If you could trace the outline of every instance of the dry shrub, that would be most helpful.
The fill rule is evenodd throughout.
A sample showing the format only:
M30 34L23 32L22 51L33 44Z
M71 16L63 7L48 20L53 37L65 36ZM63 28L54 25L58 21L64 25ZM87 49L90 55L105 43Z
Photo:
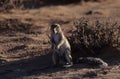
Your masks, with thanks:
M15 6L12 2L12 0L1 0L0 3L0 12L9 12L10 9L15 8Z
M120 47L120 25L116 22L107 22L106 20L106 22L99 20L97 20L93 22L93 20L91 21L88 19L83 18L79 19L74 22L75 29L76 30L72 31L72 35L69 38L70 44L71 42L72 52L76 52L76 50L78 51L82 49L83 50L87 52L89 52L89 54L97 55L101 49L107 46L118 47Z

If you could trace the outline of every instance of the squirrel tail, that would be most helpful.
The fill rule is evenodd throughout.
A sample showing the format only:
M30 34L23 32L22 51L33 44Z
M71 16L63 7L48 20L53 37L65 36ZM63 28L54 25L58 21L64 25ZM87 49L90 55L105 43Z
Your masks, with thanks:
M100 58L88 57L80 57L77 61L78 65L79 63L83 63L86 64L97 67L104 68L108 66L108 64L101 59Z

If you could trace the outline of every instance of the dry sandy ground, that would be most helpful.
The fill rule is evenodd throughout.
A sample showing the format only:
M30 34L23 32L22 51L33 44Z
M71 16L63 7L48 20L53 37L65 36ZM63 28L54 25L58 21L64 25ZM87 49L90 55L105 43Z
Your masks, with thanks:
M118 21L120 24L120 1L118 0L107 0L109 1L99 3L93 2L82 3L65 5L47 6L42 7L37 9L20 10L16 9L11 10L8 12L1 12L0 15L0 24L2 24L7 27L1 30L0 28L0 79L120 79L120 49L113 49L109 48L106 50L101 51L101 52L105 52L104 59L110 66L106 68L95 68L89 67L82 65L75 65L71 68L66 69L60 68L52 68L51 63L51 53L47 52L50 51L49 38L48 36L49 32L49 26L50 24L55 22L60 23L65 34L65 35L69 35L71 30L73 29L73 21L77 18L84 17L82 16L87 17L91 19L102 19L102 20L111 18L110 20L114 21ZM29 29L23 30L25 23L28 29L29 26L31 28ZM17 24L22 27L20 27L16 28ZM110 52L114 54L110 55L109 54ZM9 26L9 29L5 30L8 28ZM10 27L13 26L15 27Z

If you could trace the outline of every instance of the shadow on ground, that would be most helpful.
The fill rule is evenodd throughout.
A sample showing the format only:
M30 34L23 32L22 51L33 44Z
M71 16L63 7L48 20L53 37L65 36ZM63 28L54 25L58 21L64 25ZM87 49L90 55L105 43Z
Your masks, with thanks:
M53 68L52 65L51 53L48 53L48 54L40 56L35 57L28 59L24 59L16 61L10 62L4 65L0 66L0 79L12 79L21 78L25 76L39 75L44 74L49 74L60 71L64 71L67 69L61 68ZM117 51L112 49L108 50L105 50L104 48L104 52L106 52L111 51L112 53L113 54L108 53L104 54L103 53L104 57L101 55L100 57L104 59L109 65L109 66L118 65L119 65L120 61L119 56L120 52L118 49ZM88 66L83 66L79 65L79 67L75 65L71 68L73 69L77 68L80 69L84 68L88 68Z
M52 64L51 59L51 55L49 52L49 54L41 56L34 57L29 59L25 59L16 61L10 62L2 66L0 66L0 79L9 79L7 78L12 79L14 78L14 79L25 76L29 76L35 74L40 73L47 69L47 68L51 67L51 62Z

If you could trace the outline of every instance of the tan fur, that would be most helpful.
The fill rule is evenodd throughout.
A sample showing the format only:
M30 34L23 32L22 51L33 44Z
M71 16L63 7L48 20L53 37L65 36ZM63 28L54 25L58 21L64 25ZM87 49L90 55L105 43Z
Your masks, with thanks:
M62 59L58 57L61 56L63 57L61 58L65 58L67 61L67 63L71 63L72 61L71 52L71 48L69 43L67 39L64 35L59 24L55 24L51 25L51 47L53 51L53 62L56 66L57 62L57 57L60 62L61 62Z

